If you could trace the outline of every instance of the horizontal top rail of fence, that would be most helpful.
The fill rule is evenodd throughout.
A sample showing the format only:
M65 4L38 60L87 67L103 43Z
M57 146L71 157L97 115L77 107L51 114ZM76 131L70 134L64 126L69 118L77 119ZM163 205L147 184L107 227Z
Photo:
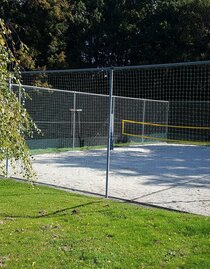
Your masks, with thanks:
M19 87L31 89L47 91L58 92L70 93L73 94L73 93L83 95L95 96L104 97L109 97L109 95L92 93L86 92L73 91L58 89L50 88L35 86L25 85L15 84L11 84L12 87ZM164 100L147 99L143 98L139 98L123 96L114 95L111 97L115 98L126 99L133 100L137 100L153 102L163 102L168 103L168 101Z
M47 73L55 73L78 72L100 72L109 71L111 70L116 71L132 69L144 69L161 68L180 67L198 65L210 65L210 60L206 60L208 61L204 61L186 62L176 63L156 64L146 65L126 66L113 66L109 67L91 68L72 69L58 70L43 70L25 71L20 72L23 74Z

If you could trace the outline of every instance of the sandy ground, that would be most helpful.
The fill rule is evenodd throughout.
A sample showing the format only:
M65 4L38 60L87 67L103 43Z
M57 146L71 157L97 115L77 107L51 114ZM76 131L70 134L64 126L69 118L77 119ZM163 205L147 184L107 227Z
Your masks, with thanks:
M109 195L114 197L128 199L134 201L188 212L210 216L210 147L187 146L177 145L160 144L158 145L148 145L136 147L120 148L114 149L111 153L111 162L109 178ZM106 150L93 150L91 151L70 151L65 153L36 155L33 163L34 169L38 172L37 181L89 192L101 194L105 194L106 176Z

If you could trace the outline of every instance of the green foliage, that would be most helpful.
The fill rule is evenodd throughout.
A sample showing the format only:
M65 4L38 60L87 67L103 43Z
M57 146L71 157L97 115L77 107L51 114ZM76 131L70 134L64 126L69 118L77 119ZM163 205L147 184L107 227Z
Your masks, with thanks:
M14 51L15 49L15 44L13 43L11 35L12 35L11 31L6 27L3 20L0 20L0 164L7 158L10 160L14 170L15 170L15 161L19 160L21 164L21 172L25 177L29 178L33 176L33 172L30 160L30 154L27 146L25 140L26 135L31 137L33 134L33 130L37 128L33 123L25 109L20 103L14 92L10 90L9 83L13 82L16 83L20 83L20 76L19 63L15 57ZM0 172L5 172L3 164L0 169ZM24 99L24 94L22 96Z
M141 64L172 62L202 60L206 60L210 58L209 41L210 24L208 19L210 15L210 1L184 0L176 1L172 0L168 1L151 0L147 1L128 1L123 0L113 1L108 0L100 1L83 0L76 4L78 1L72 6L72 11L75 19L68 29L74 29L68 32L68 37L69 51L67 54L68 62L78 67L83 65L90 66L134 65ZM74 41L72 47L72 39Z
M128 0L119 0L115 1L111 0L71 0L7 0L2 3L0 9L0 16L11 23L18 33L21 39L27 44L30 49L30 57L25 57L21 62L24 68L29 69L40 67L54 68L103 66L118 65L134 65L139 64L172 62L183 61L206 60L210 58L210 45L209 41L210 33L210 0L194 0L144 0L140 1Z

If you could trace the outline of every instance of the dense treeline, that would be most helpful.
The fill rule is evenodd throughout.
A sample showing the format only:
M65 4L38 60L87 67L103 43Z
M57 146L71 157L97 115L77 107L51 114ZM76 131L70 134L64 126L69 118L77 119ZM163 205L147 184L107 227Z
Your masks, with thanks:
M0 17L4 19L16 34L15 38L23 41L30 48L27 56L19 50L22 66L26 69L42 68L53 69L63 68L94 67L122 65L129 65L186 61L203 60L209 59L210 53L210 0L95 0L1 0Z

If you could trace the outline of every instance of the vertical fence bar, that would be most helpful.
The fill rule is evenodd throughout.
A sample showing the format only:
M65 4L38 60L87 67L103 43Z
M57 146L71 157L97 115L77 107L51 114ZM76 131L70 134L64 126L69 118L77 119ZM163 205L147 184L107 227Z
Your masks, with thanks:
M6 158L6 178L8 178L9 174L9 160L10 159Z
M115 97L112 97L112 110L111 114L112 112L111 124L112 128L111 135L111 149L114 149L114 139L115 141L114 136L114 131L115 117Z
M72 147L74 151L75 145L75 138L76 124L76 92L74 92L74 96L73 111L73 146Z
M21 96L22 98L21 93L21 84L19 84L19 92L18 99L21 106Z
M142 121L144 124L145 120L145 116L146 104L146 100L144 100L143 103L143 116ZM144 138L145 130L145 126L143 123L142 128L142 145L144 142Z
M108 198L108 194L109 180L110 160L110 155L111 145L112 127L112 105L113 87L113 69L110 69L109 74L109 123L108 134L107 151L107 157L106 174L106 184L105 197Z
M9 173L9 160L7 156L6 161L6 176L8 179ZM12 90L11 79L12 78L9 78L8 87L9 91L11 91Z
M166 116L166 124L169 125L169 111L170 107L169 104L170 104L168 101L167 105ZM166 139L170 138L168 136L168 127L166 127Z

